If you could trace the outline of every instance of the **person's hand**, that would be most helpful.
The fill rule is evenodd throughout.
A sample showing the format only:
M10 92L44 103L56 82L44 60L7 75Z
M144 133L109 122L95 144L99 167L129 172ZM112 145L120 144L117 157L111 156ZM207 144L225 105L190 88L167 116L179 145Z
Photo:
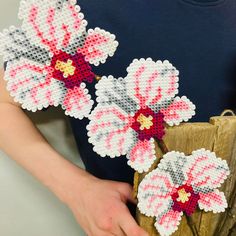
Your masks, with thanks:
M84 180L81 189L81 184L73 189L73 196L67 203L81 227L82 227L88 236L148 236L148 233L144 231L141 227L139 227L127 208L126 203L128 201L134 202L132 195L132 188L129 184L118 182L103 180L101 180L90 175L86 180Z

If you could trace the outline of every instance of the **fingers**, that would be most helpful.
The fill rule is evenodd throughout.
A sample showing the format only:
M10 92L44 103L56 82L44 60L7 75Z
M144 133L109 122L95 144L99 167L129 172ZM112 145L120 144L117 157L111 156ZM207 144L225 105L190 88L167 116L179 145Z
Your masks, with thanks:
M118 191L120 192L122 197L123 197L122 201L126 203L127 201L127 200L135 204L137 204L137 200L134 198L133 193L133 187L130 185L126 183L119 183L118 187Z
M126 236L126 235L122 229L120 227L117 222L114 222L112 226L108 229L103 229L105 228L101 229L101 228L98 230L103 232L103 234L96 234L95 236L101 235L102 236L102 235L106 236L104 235L115 236Z
M120 236L115 234L105 232L100 230L96 230L95 233L88 233L87 236Z
M119 226L115 232L114 230L114 235L117 236L127 236L124 232Z
M126 234L124 232L117 223L114 225L114 228L112 232L112 235L117 236L126 236Z
M110 231L108 231L101 229L98 227L94 225L91 230L90 230L87 232L86 233L87 236L126 236L123 232L119 227L117 227L117 231L114 231L114 229Z
M148 233L141 228L136 222L129 212L128 209L125 209L123 214L121 218L119 220L119 224L121 228L127 236L133 235L138 236L148 236Z
M87 234L87 236L119 236L117 235L116 235L108 233L102 231L98 231L94 234Z
M108 234L110 236L126 236L126 235L120 227L117 221L117 218L115 217L112 217L108 218L104 218L103 220L99 221L95 227L92 231L92 232L96 232L95 236L104 236ZM114 215L118 215L118 208L115 212L114 210ZM100 232L99 234L97 233ZM102 232L104 233L101 233Z

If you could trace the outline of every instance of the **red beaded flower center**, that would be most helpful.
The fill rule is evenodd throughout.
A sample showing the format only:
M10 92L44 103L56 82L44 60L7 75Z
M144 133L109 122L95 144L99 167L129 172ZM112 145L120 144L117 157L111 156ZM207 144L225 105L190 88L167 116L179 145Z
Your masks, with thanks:
M147 107L148 108L143 108L141 109L137 112L136 113L134 117L134 122L133 122L131 127L138 133L138 136L140 140L149 140L153 137L158 139L161 140L165 133L164 130L164 122L163 118L164 118L163 114L159 112L158 113L154 113L151 109Z
M180 187L179 187L176 192L172 195L172 198L174 202L173 207L172 205L173 210L181 212L183 211L184 212L188 215L191 215L196 209L198 202L199 198L200 198L199 194L194 193L192 186L184 185Z
M91 71L91 67L88 62L86 62L83 55L79 53L72 55L66 53L62 51L60 51L60 52L54 55L52 59L51 66L53 70L53 78L64 82L66 87L67 88L71 88L72 90L75 86L79 87L81 83L81 82L85 81L86 82L92 82L95 76L93 72Z

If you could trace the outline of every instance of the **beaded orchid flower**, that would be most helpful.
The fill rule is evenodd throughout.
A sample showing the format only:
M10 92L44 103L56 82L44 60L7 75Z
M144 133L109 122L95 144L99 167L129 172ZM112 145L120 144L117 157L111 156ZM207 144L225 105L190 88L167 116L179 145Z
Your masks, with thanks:
M116 79L111 76L102 78L96 86L97 92L96 92L98 104L89 117L90 122L87 128L88 130L89 142L94 145L94 151L103 157L108 156L112 158L123 155L127 155L128 160L128 164L140 173L148 170L156 159L155 150L155 139L161 140L164 134L164 123L171 125L178 125L180 122L189 120L195 113L195 106L185 96L181 97L174 97L178 92L178 77L179 73L174 66L167 61L160 61L154 62L151 58L137 60L136 58L127 69L128 73L127 77L123 79L122 78Z
M88 116L91 110L93 103L84 82L92 82L95 76L91 69L90 64L97 66L101 63L105 63L108 56L113 56L119 42L115 41L115 36L99 28L86 30L87 23L75 0L29 0L20 2L19 17L23 22L21 28L11 27L0 35L0 53L4 56L3 60L8 62L5 74L5 79L7 82L7 87L16 102L21 103L23 108L33 111L39 110L51 106L56 106L61 105L67 115L81 119Z
M224 193L219 191L218 189L227 177L229 174L229 168L225 160L216 157L215 153L203 149L194 151L191 156L186 156L182 153L173 151L164 155L157 168L145 176L138 188L138 207L141 212L147 216L156 218L155 228L156 227L161 236L169 236L177 230L183 214L184 213L190 216L196 209L198 207L206 212L211 211L214 213L224 212L227 207L227 202Z

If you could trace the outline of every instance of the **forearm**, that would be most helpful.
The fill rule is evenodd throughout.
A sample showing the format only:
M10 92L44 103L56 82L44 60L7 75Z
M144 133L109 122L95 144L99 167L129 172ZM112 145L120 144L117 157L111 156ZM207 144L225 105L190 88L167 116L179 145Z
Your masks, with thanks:
M53 192L65 203L70 197L70 189L74 188L75 185L77 188L80 182L82 187L89 175L86 172L65 159L52 148L47 142L30 120L20 108L8 103L0 103L0 148L13 159L37 178Z
M129 184L103 180L94 177L65 159L51 147L21 109L18 104L14 102L5 89L6 85L0 76L0 148L4 151L13 159L36 177L62 200L72 211L77 221L85 231L87 235L125 235L148 236L137 224L131 215L126 205L126 201L134 201L132 194L132 188Z

